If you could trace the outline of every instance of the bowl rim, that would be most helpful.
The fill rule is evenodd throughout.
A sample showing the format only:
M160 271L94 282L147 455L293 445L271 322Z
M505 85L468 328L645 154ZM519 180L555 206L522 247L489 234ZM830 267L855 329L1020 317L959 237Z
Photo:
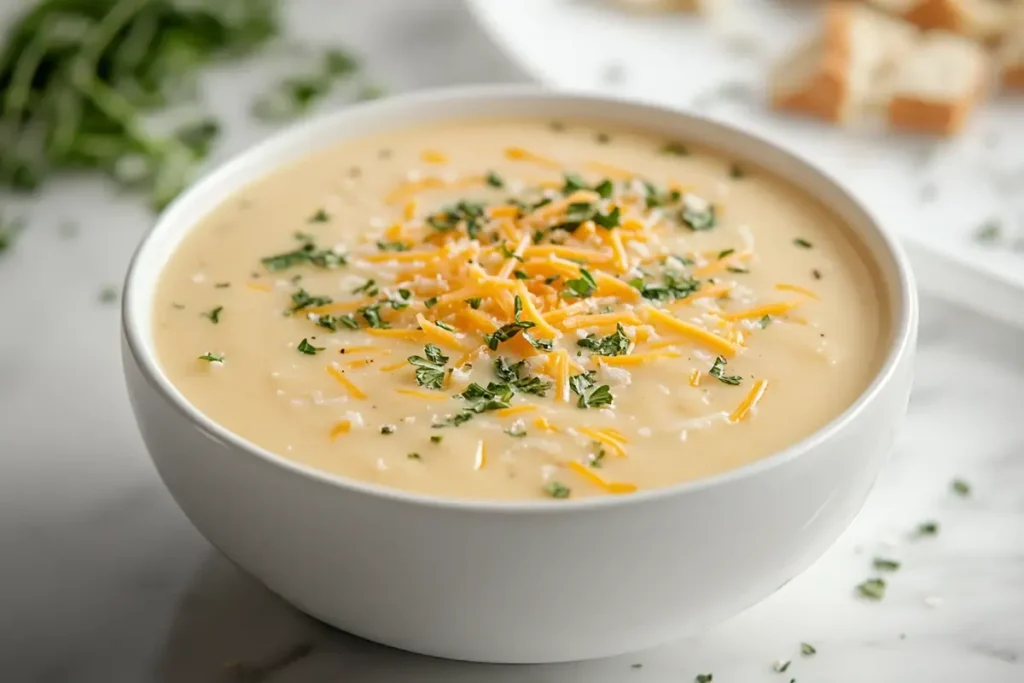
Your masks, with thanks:
M515 514L580 512L653 502L697 492L755 477L805 456L840 432L882 394L908 355L913 353L918 313L917 292L908 257L893 233L882 225L875 214L829 173L794 151L725 122L710 119L690 111L624 97L529 85L477 85L431 89L389 97L314 116L292 125L241 151L197 180L162 212L133 252L124 281L121 311L122 338L144 380L177 412L204 433L243 452L266 465L317 484L391 502L431 508ZM143 302L135 284L139 276L139 262L158 234L188 232L196 224L171 220L203 190L218 183L240 167L253 164L268 151L311 130L336 126L354 112L370 115L375 111L401 110L446 101L466 101L525 99L546 101L553 105L567 101L623 106L637 113L637 127L643 128L643 112L688 119L732 137L760 145L788 163L816 176L865 217L877 248L864 247L879 268L885 260L894 264L896 276L888 286L899 291L886 293L898 309L892 312L891 338L882 361L869 384L847 408L818 429L786 447L744 465L708 477L640 491L626 496L597 496L559 501L458 498L419 493L331 474L277 454L250 441L214 421L190 403L162 371L151 339L134 313L141 306L152 306L154 291ZM222 192L221 202L235 191ZM801 184L782 176L803 191ZM267 165L264 175L277 166Z

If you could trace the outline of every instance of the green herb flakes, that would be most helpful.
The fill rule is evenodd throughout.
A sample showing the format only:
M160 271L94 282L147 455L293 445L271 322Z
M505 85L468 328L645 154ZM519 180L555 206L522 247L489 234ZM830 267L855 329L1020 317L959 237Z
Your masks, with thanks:
M730 165L729 174L730 178L738 180L744 178L746 174L742 167L734 163Z
M621 323L617 323L615 332L600 339L595 335L591 335L577 340L577 346L589 350L595 355L608 356L618 356L628 353L631 343L631 341L625 333Z
M509 428L504 430L506 434L512 437L517 438L525 437L527 435L527 431L522 424L516 424Z
M390 435L396 433L396 426L387 424L380 427L380 433L383 435Z
M951 482L951 490L956 494L963 497L968 497L971 493L971 487L969 483L961 479L956 479Z
M886 590L886 583L884 579L880 578L872 578L863 582L857 586L857 590L860 595L869 599L878 601L884 598Z
M760 328L763 329L767 328L771 324L772 320L770 315L765 315L760 319L758 323Z
M407 454L407 459L414 460L422 460L422 458L420 454L416 452L411 452Z
M116 303L119 298L119 291L116 287L110 286L102 288L98 296L100 303L107 304Z
M791 660L781 660L775 662L772 667L774 672L779 673L783 673L787 671L792 663Z
M565 283L573 296L580 298L585 298L594 294L598 287L596 281L590 272L580 267L580 278L567 280Z
M309 343L307 339L303 338L297 346L297 350L301 353L308 355L316 355L320 351L324 350L324 347L317 347Z
M202 313L203 317L207 318L214 324L218 324L220 319L220 315L223 309L223 306L217 306L209 311Z
M416 380L419 385L429 389L438 390L442 389L445 373L445 366L450 358L444 355L438 346L431 344L427 344L424 349L425 358L417 355L408 357L408 362L416 368L415 373Z
M294 314L306 308L316 307L326 305L333 302L332 298L325 296L316 296L312 295L304 289L301 288L291 295L291 299L293 306L286 312L289 314Z
M441 435L434 435L430 436L430 442L434 444L439 444L443 441L443 436Z
M203 360L212 363L224 363L224 355L218 354L212 352L208 352L198 357L199 360Z
M797 238L793 240L793 244L797 246L805 249L809 249L813 248L813 244L810 242L802 238Z
M556 481L550 481L544 487L545 493L551 497L557 499L566 499L570 497L571 489L560 482Z
M812 645L803 641L800 645L800 650L802 655L807 657L815 655L817 652L816 648Z
M722 356L718 356L709 371L709 375L718 379L725 384L734 385L739 385L742 381L742 377L737 375L730 376L723 374L728 361Z
M497 173L493 171L489 171L486 175L486 182L488 186L495 188L503 188L505 184L503 180Z
M1004 230L1001 222L995 219L991 219L982 224L976 231L974 235L974 240L979 243L984 244L994 244L998 242L1002 239Z
M706 208L695 208L686 206L679 212L679 217L683 224L693 231L705 231L714 228L717 222L716 211L714 205L709 204Z
M695 683L712 683L713 679L713 673L704 673L698 674L695 678Z
M667 155L680 157L689 155L689 149L683 144L679 142L668 142L661 149L661 153Z
M896 571L900 569L901 565L899 561L881 557L875 557L873 560L873 567L878 570L883 571Z
M324 223L330 221L330 215L323 209L319 209L308 219L307 223Z
M926 521L919 524L916 529L917 536L934 536L938 534L940 526L938 522L934 521Z

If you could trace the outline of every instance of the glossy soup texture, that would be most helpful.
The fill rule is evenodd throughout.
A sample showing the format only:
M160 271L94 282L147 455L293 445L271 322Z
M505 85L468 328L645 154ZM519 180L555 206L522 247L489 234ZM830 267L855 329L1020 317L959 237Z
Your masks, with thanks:
M858 243L827 209L778 179L698 146L599 125L520 120L455 122L347 142L275 171L224 202L187 235L162 274L154 304L155 336L161 366L189 402L222 426L281 457L350 479L445 497L500 499L560 499L620 495L711 476L744 465L793 444L836 417L864 390L879 366L888 333L877 274Z

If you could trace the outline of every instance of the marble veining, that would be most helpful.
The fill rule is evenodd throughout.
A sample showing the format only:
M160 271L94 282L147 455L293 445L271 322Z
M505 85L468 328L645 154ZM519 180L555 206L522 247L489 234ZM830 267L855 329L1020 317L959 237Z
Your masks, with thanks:
M692 681L697 673L713 673L715 682L890 683L973 681L1004 683L1024 681L1024 421L1020 420L1024 367L1024 334L936 299L924 298L919 361L908 423L862 514L819 562L768 600L706 634L634 655L596 662L552 666L496 667L441 661L398 652L339 633L297 612L225 561L195 532L161 486L132 423L121 379L116 308L96 301L101 286L118 281L148 218L132 201L116 197L107 187L67 185L52 188L37 201L21 204L33 222L16 251L0 260L0 303L7 318L34 322L29 334L0 325L0 681L16 683L321 683L334 682L649 683ZM403 57L390 52L374 63L396 87L409 88L449 81L509 80L517 76L475 32L456 0L420 4L392 0L373 3L338 2L338 33L366 44L405 37ZM877 573L870 564L877 554L900 561L884 600L875 603L855 596L855 585ZM63 240L57 225L73 214L83 225L74 241ZM917 537L915 527L928 519L940 524L936 537ZM955 477L971 483L970 496L957 496L949 487ZM237 151L255 133L233 133L226 145ZM773 661L793 659L786 673L772 672ZM818 654L801 657L800 642L812 643ZM316 2L296 2L298 17ZM60 303L41 315L39 302Z

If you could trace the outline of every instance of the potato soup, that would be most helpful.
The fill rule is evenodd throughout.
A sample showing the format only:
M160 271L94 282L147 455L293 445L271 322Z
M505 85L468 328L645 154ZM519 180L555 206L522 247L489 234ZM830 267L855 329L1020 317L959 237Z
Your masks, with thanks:
M569 498L620 495L710 476L744 465L799 441L843 412L867 386L880 364L887 331L878 277L858 244L826 208L777 179L693 144L600 125L534 120L484 120L403 130L337 145L272 173L222 204L189 233L164 268L154 306L155 336L161 366L188 401L223 427L280 456L341 477L439 496L494 499Z

